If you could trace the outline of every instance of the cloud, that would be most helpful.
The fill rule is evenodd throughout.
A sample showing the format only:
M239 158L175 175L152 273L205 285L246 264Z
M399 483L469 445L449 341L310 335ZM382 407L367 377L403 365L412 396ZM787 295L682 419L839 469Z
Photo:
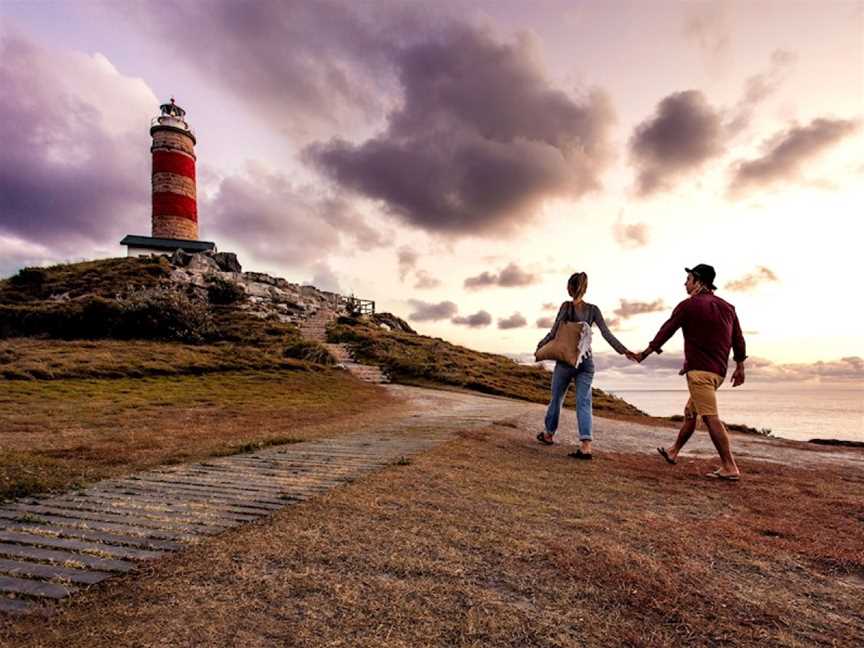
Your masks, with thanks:
M305 150L304 159L344 188L379 202L385 210L405 223L435 233L452 236L507 234L532 219L543 200L558 197L576 198L600 187L599 176L611 159L608 132L615 118L608 97L598 89L577 100L548 83L529 37L510 43L499 42L488 32L452 22L436 32L421 33L409 45L394 50L391 57L404 98L388 116L386 130L358 145L338 138L314 144Z
M481 310L476 313L465 317L455 317L451 319L451 323L459 325L466 325L472 328L481 328L490 325L492 321L492 317L486 310Z
M645 197L659 191L671 188L682 177L697 170L708 160L722 154L723 148L720 140L722 132L720 114L708 105L703 94L695 89L672 94L664 98L658 105L656 114L638 125L629 141L630 158L637 171L637 195Z
M765 152L763 156L752 160L741 160L732 165L732 178L729 191L732 196L736 196L750 189L769 186L783 180L794 180L798 178L801 165L856 131L859 125L857 121L825 118L817 118L804 126L796 125L778 133L763 144Z
M538 275L528 272L520 267L516 263L512 262L495 274L484 272L476 276L464 279L464 288L471 290L478 290L483 288L495 286L504 287L522 287L538 283L541 279Z
M295 185L284 175L251 162L243 172L223 178L212 196L205 202L203 211L208 217L202 224L202 236L211 236L225 244L238 246L256 260L297 268L309 267L333 253L354 248L371 249L388 243L354 211L348 202L313 187Z
M404 282L408 273L415 269L419 256L417 252L409 247L403 246L397 251L398 261L398 268L400 281Z
M434 277L424 270L418 270L416 273L416 282L414 286L415 289L433 289L441 286L442 282L438 279Z
M438 321L451 318L458 312L458 308L456 304L450 301L443 301L436 304L414 299L409 300L409 302L414 311L407 317L413 321Z
M312 285L320 290L338 293L342 293L339 283L338 277L326 262L321 261L316 263L312 267L313 277L311 281L303 284L306 285Z
M702 53L706 63L713 69L725 62L730 50L731 40L733 29L729 2L715 2L695 5L686 16L682 31L685 37L697 45Z
M645 223L624 223L619 215L618 221L613 226L613 235L616 241L622 248L629 249L635 249L647 245L649 236L649 226Z
M506 318L499 318L497 324L498 329L506 330L511 329L524 327L527 323L527 319L519 313L517 312Z
M548 303L544 303L542 306L542 310L556 311L560 308L560 304L552 302Z
M536 320L536 327L540 329L550 329L554 325L555 317L543 317Z
M661 311L666 308L662 298L651 302L629 301L621 298L620 303L620 307L614 310L614 314L621 319L628 319L636 315Z
M0 235L0 278L14 274L23 267L47 265L56 260L54 254L44 246L17 238Z
M149 233L150 199L149 137L146 124L159 103L143 81L120 74L104 56L42 47L18 32L0 28L0 112L4 116L0 122L0 236L44 248L52 259L92 255L97 248L120 251L119 240L126 233Z
M276 2L239 3L232 0L212 0L204 3L162 0L155 11L151 3L124 4L114 10L136 30L153 39L162 57L193 68L195 74L226 92L293 142L306 142L337 130L349 131L382 118L390 101L389 88L394 84L387 57L392 46L384 36L399 18L399 12L381 11L363 16L354 3L326 0L280 0Z
M727 282L724 286L725 290L746 292L754 289L760 284L768 282L778 282L778 277L774 272L765 266L758 266L754 272L745 275L738 279Z
M744 93L732 112L731 120L725 127L727 135L731 137L745 129L750 124L756 107L776 92L785 80L790 70L795 64L797 57L794 53L779 49L772 52L770 66L767 72L754 75L748 78L745 84Z

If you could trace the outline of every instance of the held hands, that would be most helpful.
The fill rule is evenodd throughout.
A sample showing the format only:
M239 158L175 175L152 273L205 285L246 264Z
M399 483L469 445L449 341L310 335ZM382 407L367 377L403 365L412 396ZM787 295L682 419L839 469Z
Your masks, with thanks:
M626 351L625 356L633 362L640 363L651 353L650 349L646 349L639 353L635 353L631 351Z

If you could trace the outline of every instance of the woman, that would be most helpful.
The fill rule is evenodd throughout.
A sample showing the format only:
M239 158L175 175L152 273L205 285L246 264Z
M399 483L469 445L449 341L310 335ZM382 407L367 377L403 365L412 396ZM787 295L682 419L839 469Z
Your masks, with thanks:
M551 388L551 398L545 419L545 431L537 434L537 441L551 446L558 426L561 406L571 381L576 383L576 409L580 444L580 448L567 456L579 459L592 460L592 384L594 373L593 359L590 349L577 368L557 360L553 374ZM572 300L562 303L551 331L538 344L538 349L554 338L561 322L586 322L590 327L596 323L605 340L619 353L633 360L634 356L609 330L599 308L583 300L587 287L588 278L585 272L577 272L568 279L567 289Z

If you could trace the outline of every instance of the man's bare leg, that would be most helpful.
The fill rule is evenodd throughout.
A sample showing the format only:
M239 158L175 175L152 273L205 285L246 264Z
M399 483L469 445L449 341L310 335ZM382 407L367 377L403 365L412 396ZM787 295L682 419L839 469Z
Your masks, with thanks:
M673 461L677 460L678 455L695 431L697 420L695 417L689 418L685 416L684 420L680 429L674 445L667 449L667 454Z
M727 430L717 415L707 415L702 417L707 425L710 437L720 457L722 466L720 472L724 475L738 475L740 472L732 455L730 442Z

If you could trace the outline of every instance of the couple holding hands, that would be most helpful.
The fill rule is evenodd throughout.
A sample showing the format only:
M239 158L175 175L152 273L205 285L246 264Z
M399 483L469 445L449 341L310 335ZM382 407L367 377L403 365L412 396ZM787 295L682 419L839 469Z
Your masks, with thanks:
M551 331L538 343L538 351L555 341L565 323L576 322L590 329L595 323L604 338L616 352L640 363L652 353L662 353L662 347L680 327L684 337L684 365L680 373L686 377L690 397L685 407L684 420L674 444L669 448L659 447L658 451L668 463L675 464L682 449L692 435L699 417L704 421L721 461L721 466L706 476L716 479L735 481L740 480L740 472L732 455L728 433L718 414L716 391L725 380L730 350L736 363L732 379L733 388L745 381L744 361L746 357L745 342L734 307L714 294L715 269L704 263L685 269L687 276L684 286L689 297L679 303L646 349L639 353L630 352L610 331L599 308L583 300L589 279L585 273L577 272L568 279L567 288L571 300L562 303ZM545 419L545 430L537 435L537 441L551 446L558 426L561 406L571 381L576 383L576 409L580 447L568 456L578 459L592 459L592 385L595 368L591 352L589 335L582 336L574 365L557 359L552 377L551 396Z

